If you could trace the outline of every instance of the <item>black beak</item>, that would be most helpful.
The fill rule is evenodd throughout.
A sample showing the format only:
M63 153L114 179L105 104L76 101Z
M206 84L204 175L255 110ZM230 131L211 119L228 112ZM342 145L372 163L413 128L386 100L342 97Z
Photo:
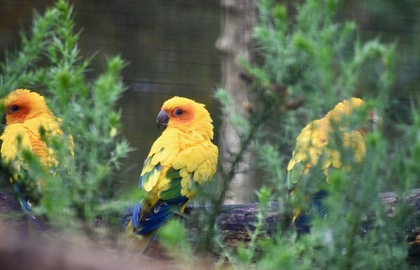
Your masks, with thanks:
M166 129L167 126L170 118L167 112L163 110L161 110L157 116L156 121L157 125L159 129L161 128Z

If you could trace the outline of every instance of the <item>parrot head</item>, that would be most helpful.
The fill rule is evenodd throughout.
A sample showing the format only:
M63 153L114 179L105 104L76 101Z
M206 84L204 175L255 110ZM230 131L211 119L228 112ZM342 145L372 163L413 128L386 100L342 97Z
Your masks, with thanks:
M376 129L377 126L381 124L381 119L378 115L375 109L370 108L362 99L353 97L349 99L344 100L336 105L334 109L329 112L326 116L329 119L334 122L339 122L343 120L343 118L349 117L353 113L356 111L363 115L362 121L358 126L357 130L358 130L364 135Z
M17 89L12 92L0 101L1 106L4 108L6 116L6 125L17 123L22 123L26 120L38 115L45 113L50 113L50 112L44 98L40 95L27 89Z
M205 104L198 103L193 100L186 98L176 96L166 101L165 101L156 119L156 122L159 128L176 128L186 132L191 131L200 132L211 139L213 138L213 129L212 120L209 113L205 108Z

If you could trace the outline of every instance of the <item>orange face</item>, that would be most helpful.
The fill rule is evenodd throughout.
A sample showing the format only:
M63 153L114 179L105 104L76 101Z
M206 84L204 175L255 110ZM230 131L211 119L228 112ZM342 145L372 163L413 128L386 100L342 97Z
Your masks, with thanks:
M26 118L29 114L31 110L32 106L31 105L31 100L29 95L25 93L20 94L22 95L13 95L8 98L5 102L6 121L6 125L9 125L15 123L20 123L24 122Z
M172 109L168 109L168 111L167 111L171 120L172 121L182 123L184 124L192 121L194 118L193 110L191 105L183 105L185 106L180 106Z
M29 119L38 115L49 111L46 103L44 98L36 92L32 92L27 89L17 89L9 94L9 95L0 101L5 108L6 118L6 125L10 125L16 123L22 123Z
M183 126L187 125L192 122L195 118L195 110L192 103L188 102L173 104L169 103L165 103L158 115L156 121L159 127L165 128L169 125L173 127L182 125Z

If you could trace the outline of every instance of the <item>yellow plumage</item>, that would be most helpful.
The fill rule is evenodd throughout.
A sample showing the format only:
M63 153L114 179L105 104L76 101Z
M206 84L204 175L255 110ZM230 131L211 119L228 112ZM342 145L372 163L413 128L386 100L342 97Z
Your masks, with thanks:
M63 134L60 124L62 119L56 118L47 105L44 98L40 95L27 89L16 89L0 101L5 110L6 116L6 127L0 138L2 142L1 149L1 157L3 161L12 173L11 181L16 184L21 184L18 176L22 166L26 168L22 154L23 150L28 150L38 157L43 167L49 172L58 165L53 149L46 144L45 140L41 139L43 133L45 138L61 137ZM30 206L27 201L36 202L39 198L30 197L30 194L21 194L20 201L27 206L22 205L26 211L30 211ZM71 137L69 137L69 148L72 154L73 148L73 142ZM39 187L40 182L31 184Z
M218 149L211 141L213 137L213 129L212 120L204 105L189 99L180 97L173 97L165 102L157 118L158 124L163 125L165 129L159 138L154 142L144 163L139 182L139 187L147 193L147 197L134 211L132 220L128 226L129 231L142 235L151 233L173 215L183 211L189 199L196 195L200 186L210 180L216 170L218 155Z
M306 183L306 192L311 192L315 193L321 190L319 179L312 178L320 178L328 183L329 181L328 173L331 168L342 169L350 171L355 164L360 164L363 160L366 153L366 149L364 136L367 130L365 125L356 125L352 124L352 114L363 108L364 101L358 98L352 98L339 103L323 118L313 121L303 128L296 140L296 146L291 159L287 167L288 177L288 187L292 194L292 198L296 196L296 193L302 192L299 187L299 183L305 176L310 174L310 179L306 179L305 181L313 182L312 189L308 187L312 184ZM295 208L293 222L299 215L301 210ZM351 158L345 159L341 156L343 152L348 153ZM312 195L306 193L306 197Z

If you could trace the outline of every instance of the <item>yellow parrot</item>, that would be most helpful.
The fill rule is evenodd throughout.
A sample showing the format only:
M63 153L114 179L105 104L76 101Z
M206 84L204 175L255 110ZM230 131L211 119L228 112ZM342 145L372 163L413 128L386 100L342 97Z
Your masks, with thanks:
M0 151L2 160L7 167L11 174L10 180L17 194L20 204L31 220L40 230L42 226L41 223L31 212L32 204L36 204L39 200L42 192L42 181L39 179L30 179L28 169L24 162L22 154L25 149L37 156L44 169L51 173L58 164L54 154L54 150L41 138L44 133L46 138L61 137L63 133L60 125L61 119L56 117L48 107L44 97L35 92L27 89L17 89L8 94L7 96L0 100L0 104L4 107L6 116L6 125L4 131L0 137L2 142ZM73 155L73 141L71 136L69 136L69 150Z
M204 105L187 98L175 96L164 103L156 119L158 126L164 128L163 133L153 144L143 166L138 185L140 189L144 190L147 194L146 198L137 205L134 209L131 220L127 227L127 231L140 235L150 235L164 223L175 214L183 212L187 203L199 190L200 186L209 181L216 171L218 156L218 147L212 143L213 135L213 129L212 120Z
M347 171L352 170L352 167L363 162L366 153L365 136L370 129L370 124L376 123L378 119L374 111L370 111L368 119L361 124L353 123L351 115L359 112L364 113L365 102L359 98L351 98L339 103L321 119L315 120L304 127L296 139L296 146L287 167L287 185L293 201L298 197L310 203L310 208L322 215L327 210L322 204L322 199L326 197L328 193L321 187L329 182L328 171L335 168ZM295 226L299 234L309 232L309 217L299 208L295 209L292 222ZM346 154L341 157L344 151Z

